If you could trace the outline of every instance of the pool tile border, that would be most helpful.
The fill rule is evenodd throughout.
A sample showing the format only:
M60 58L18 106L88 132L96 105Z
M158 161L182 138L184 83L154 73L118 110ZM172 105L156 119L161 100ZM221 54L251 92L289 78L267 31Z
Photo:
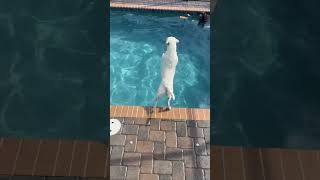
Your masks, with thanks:
M165 111L161 108L156 108L156 110L154 113L150 113L151 107L137 106L128 106L117 105L113 106L110 106L110 117L113 118L127 118L148 119L153 119L174 120L210 120L210 109L192 108L173 108L169 111Z
M210 8L211 7L207 8L192 6L185 6L181 5L177 6L161 5L160 6L156 5L141 4L127 3L111 2L110 5L111 8L131 9L135 9L150 10L155 10L162 11L160 10L169 11L188 12L205 12L210 13Z

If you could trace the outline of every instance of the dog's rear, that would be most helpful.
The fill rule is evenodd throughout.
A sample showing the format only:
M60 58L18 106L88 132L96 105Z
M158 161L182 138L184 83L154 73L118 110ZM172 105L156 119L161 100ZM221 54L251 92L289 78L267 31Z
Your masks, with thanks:
M170 101L175 100L175 97L173 89L173 82L175 74L176 68L176 66L178 62L178 58L176 48L176 44L180 41L174 37L168 37L166 40L167 49L165 53L162 56L161 80L161 83L158 89L157 95L155 99L154 109L156 106L158 101L161 96L166 95L168 98L168 109L171 109Z

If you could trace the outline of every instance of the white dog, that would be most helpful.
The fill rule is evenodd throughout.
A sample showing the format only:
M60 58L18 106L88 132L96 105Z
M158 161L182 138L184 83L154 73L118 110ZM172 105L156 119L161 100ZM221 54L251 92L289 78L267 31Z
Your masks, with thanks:
M165 53L163 53L162 57L161 78L161 83L158 89L158 91L155 100L154 108L155 110L158 101L161 96L166 95L168 98L168 108L170 111L171 107L170 102L171 100L175 100L175 96L173 90L173 82L177 64L178 64L177 48L177 43L179 43L179 40L174 37L167 37L166 42L167 48Z

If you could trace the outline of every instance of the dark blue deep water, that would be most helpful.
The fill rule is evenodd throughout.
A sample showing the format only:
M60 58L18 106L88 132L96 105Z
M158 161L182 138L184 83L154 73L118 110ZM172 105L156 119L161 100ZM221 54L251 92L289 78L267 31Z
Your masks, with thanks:
M97 0L73 0L65 1L45 0L47 1L37 0L27 1L12 0L8 1L0 1L0 137L39 138L77 139L84 140L105 140L107 136L106 131L107 127L105 102L107 89L106 65L107 33L107 11L108 3Z
M215 40L212 54L213 64L213 96L215 100L214 109L214 129L212 134L215 144L269 147L312 148L320 148L320 63L319 59L320 45L319 2L314 0L301 1L253 0L238 1L234 0L218 1L213 20L215 27L213 34Z

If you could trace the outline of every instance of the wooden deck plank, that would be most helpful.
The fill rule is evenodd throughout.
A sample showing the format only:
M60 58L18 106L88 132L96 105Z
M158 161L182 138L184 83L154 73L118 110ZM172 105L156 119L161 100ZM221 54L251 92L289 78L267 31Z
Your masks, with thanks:
M71 159L73 147L74 142L72 141L61 141L60 146L54 167L53 176L66 176L68 175L71 163Z
M24 139L22 142L21 149L18 155L17 156L16 166L12 173L15 175L32 175L33 170L38 153L39 146L40 144L40 140L36 140Z
M7 180L45 180L45 177L41 176L30 176L27 175L23 176L14 176L10 177L11 178ZM67 180L71 180L69 179L64 179ZM52 179L47 179L50 180Z
M263 168L266 180L283 180L283 170L281 156L281 151L277 149L263 149L261 150L262 156Z
M4 138L0 138L0 150L2 147L2 143L3 145Z
M69 176L83 177L85 172L85 167L86 169L87 163L86 165L88 155L89 147L89 142L77 141L75 141L75 143L73 151L71 163L71 167L69 172Z
M242 158L241 149L236 147L225 147L224 150L224 156L223 154L225 173L225 180L236 180L234 179L240 180L244 180L244 174L243 163Z
M303 170L304 180L319 180L320 178L320 160L318 154L319 156L319 151L300 151L298 152L300 157L302 169Z
M86 170L85 177L104 177L106 167L106 163L105 163L107 158L106 155L109 154L106 147L106 144L98 143L90 143L90 147L88 157L88 161Z
M218 146L214 146L210 149L212 150L211 157L211 161L212 167L211 176L213 179L224 180L225 180L224 173L225 175L224 170L223 153L223 147Z
M109 147L110 142L107 142L108 146L107 145L106 152L107 152L106 155L105 167L104 178L109 178L110 174L110 164L109 166L110 158L110 152L109 154L110 150L110 145Z
M281 155L282 155L284 178L282 179L289 180L303 180L302 176L302 172L300 166L298 158L298 154L296 151L292 150L281 150Z
M0 174L3 175L11 175L12 172L14 167L14 162L15 164L17 154L19 150L19 146L21 146L21 140L19 139L4 139L3 142L2 146L0 150L0 157L1 161L0 166Z
M39 156L36 163L35 170L33 174L39 176L48 176L52 175L54 167L54 165L57 155L58 151L59 141L57 140L43 140L41 144L39 152Z
M257 149L249 148L245 148L243 151L244 161L244 165L246 180L264 180L264 177L262 167L262 162L260 158L259 150Z

